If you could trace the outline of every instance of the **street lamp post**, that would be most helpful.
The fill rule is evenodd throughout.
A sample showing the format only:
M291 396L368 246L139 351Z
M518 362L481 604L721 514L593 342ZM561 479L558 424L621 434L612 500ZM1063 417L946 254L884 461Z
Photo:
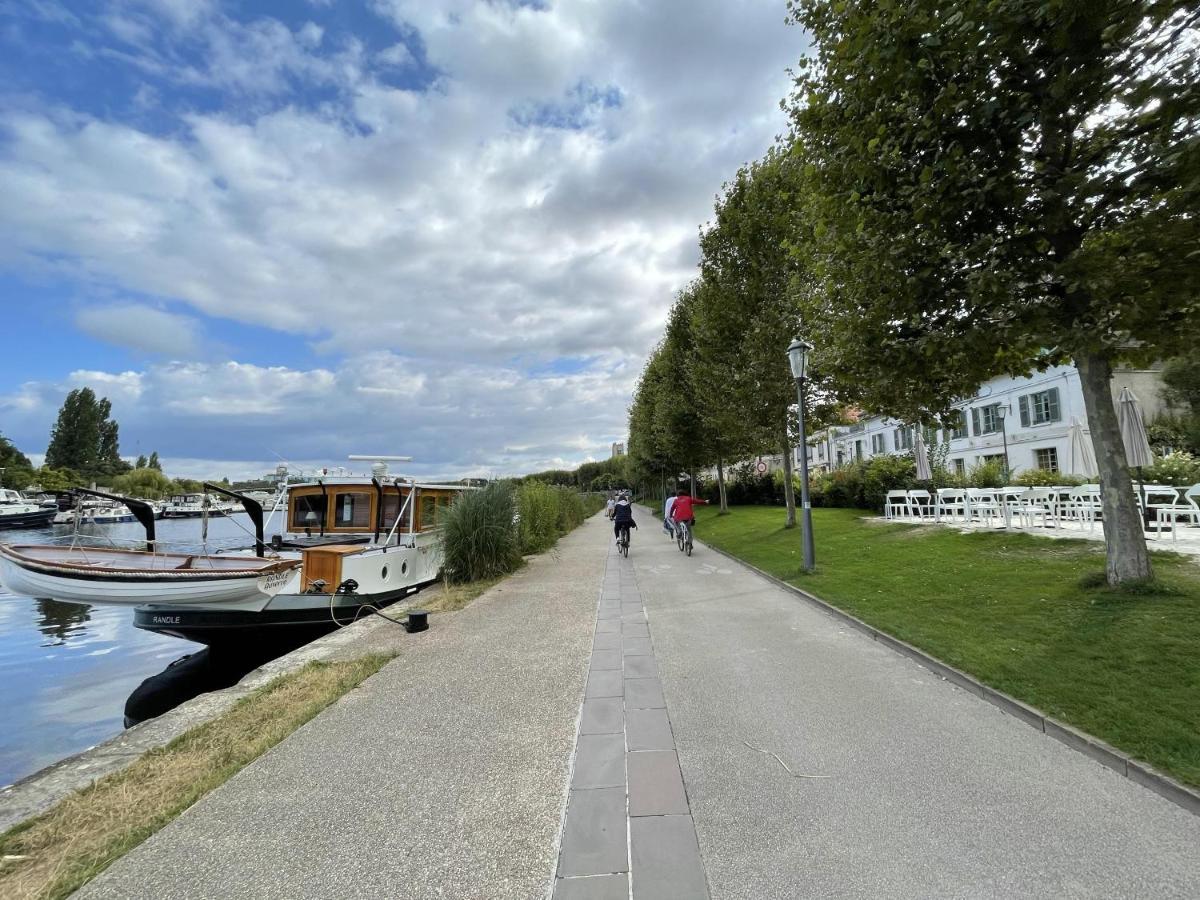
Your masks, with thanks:
M1000 423L1003 443L1004 465L1004 478L1006 482L1010 479L1010 473L1009 454L1007 441L1006 426L1006 416L1008 410L1006 406L997 404L996 409L996 414Z
M810 502L806 432L804 418L804 384L806 373L808 352L812 349L811 345L795 338L788 347L787 353L792 374L796 383L798 399L798 412L801 477L802 530L804 569L809 572L813 572L815 565L815 557Z

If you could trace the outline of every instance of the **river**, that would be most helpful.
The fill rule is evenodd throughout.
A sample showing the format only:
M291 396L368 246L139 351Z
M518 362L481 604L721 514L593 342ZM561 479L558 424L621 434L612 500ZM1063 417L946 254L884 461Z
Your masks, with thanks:
M74 604L16 596L0 588L0 764L0 786L7 785L61 759L100 743L122 731L125 698L146 678L163 670L175 659L198 650L201 645L136 629L132 624L133 612L129 607ZM218 544L249 543L249 519L244 514L209 521L209 539ZM195 518L157 521L157 536L161 541L198 544L202 524ZM88 527L87 543L104 544L106 534L116 539L137 540L144 534L137 522ZM11 543L45 543L70 531L60 526L52 529L0 531L0 541Z

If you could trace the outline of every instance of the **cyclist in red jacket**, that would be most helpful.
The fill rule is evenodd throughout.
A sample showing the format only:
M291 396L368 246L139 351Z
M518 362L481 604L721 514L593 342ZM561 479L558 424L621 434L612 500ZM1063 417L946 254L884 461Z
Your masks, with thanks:
M708 501L692 496L687 490L679 489L671 515L675 523L686 522L690 528L694 526L695 521L693 505L708 505Z

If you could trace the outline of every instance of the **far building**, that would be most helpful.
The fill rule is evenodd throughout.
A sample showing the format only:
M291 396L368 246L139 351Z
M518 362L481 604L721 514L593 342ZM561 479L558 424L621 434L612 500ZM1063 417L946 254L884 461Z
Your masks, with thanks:
M613 442L611 446L611 457L616 458L625 455L625 444L622 442Z

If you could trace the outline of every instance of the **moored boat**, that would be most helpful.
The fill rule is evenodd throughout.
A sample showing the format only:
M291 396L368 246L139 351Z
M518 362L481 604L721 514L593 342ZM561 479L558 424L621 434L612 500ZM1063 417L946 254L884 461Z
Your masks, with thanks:
M256 608L287 584L298 560L142 551L109 547L0 544L0 580L10 592L40 599L135 606L151 602L185 605L196 604Z
M49 526L57 512L56 507L43 505L41 501L36 499L31 500L23 497L17 492L9 489L0 489L0 528L9 528L28 529Z

